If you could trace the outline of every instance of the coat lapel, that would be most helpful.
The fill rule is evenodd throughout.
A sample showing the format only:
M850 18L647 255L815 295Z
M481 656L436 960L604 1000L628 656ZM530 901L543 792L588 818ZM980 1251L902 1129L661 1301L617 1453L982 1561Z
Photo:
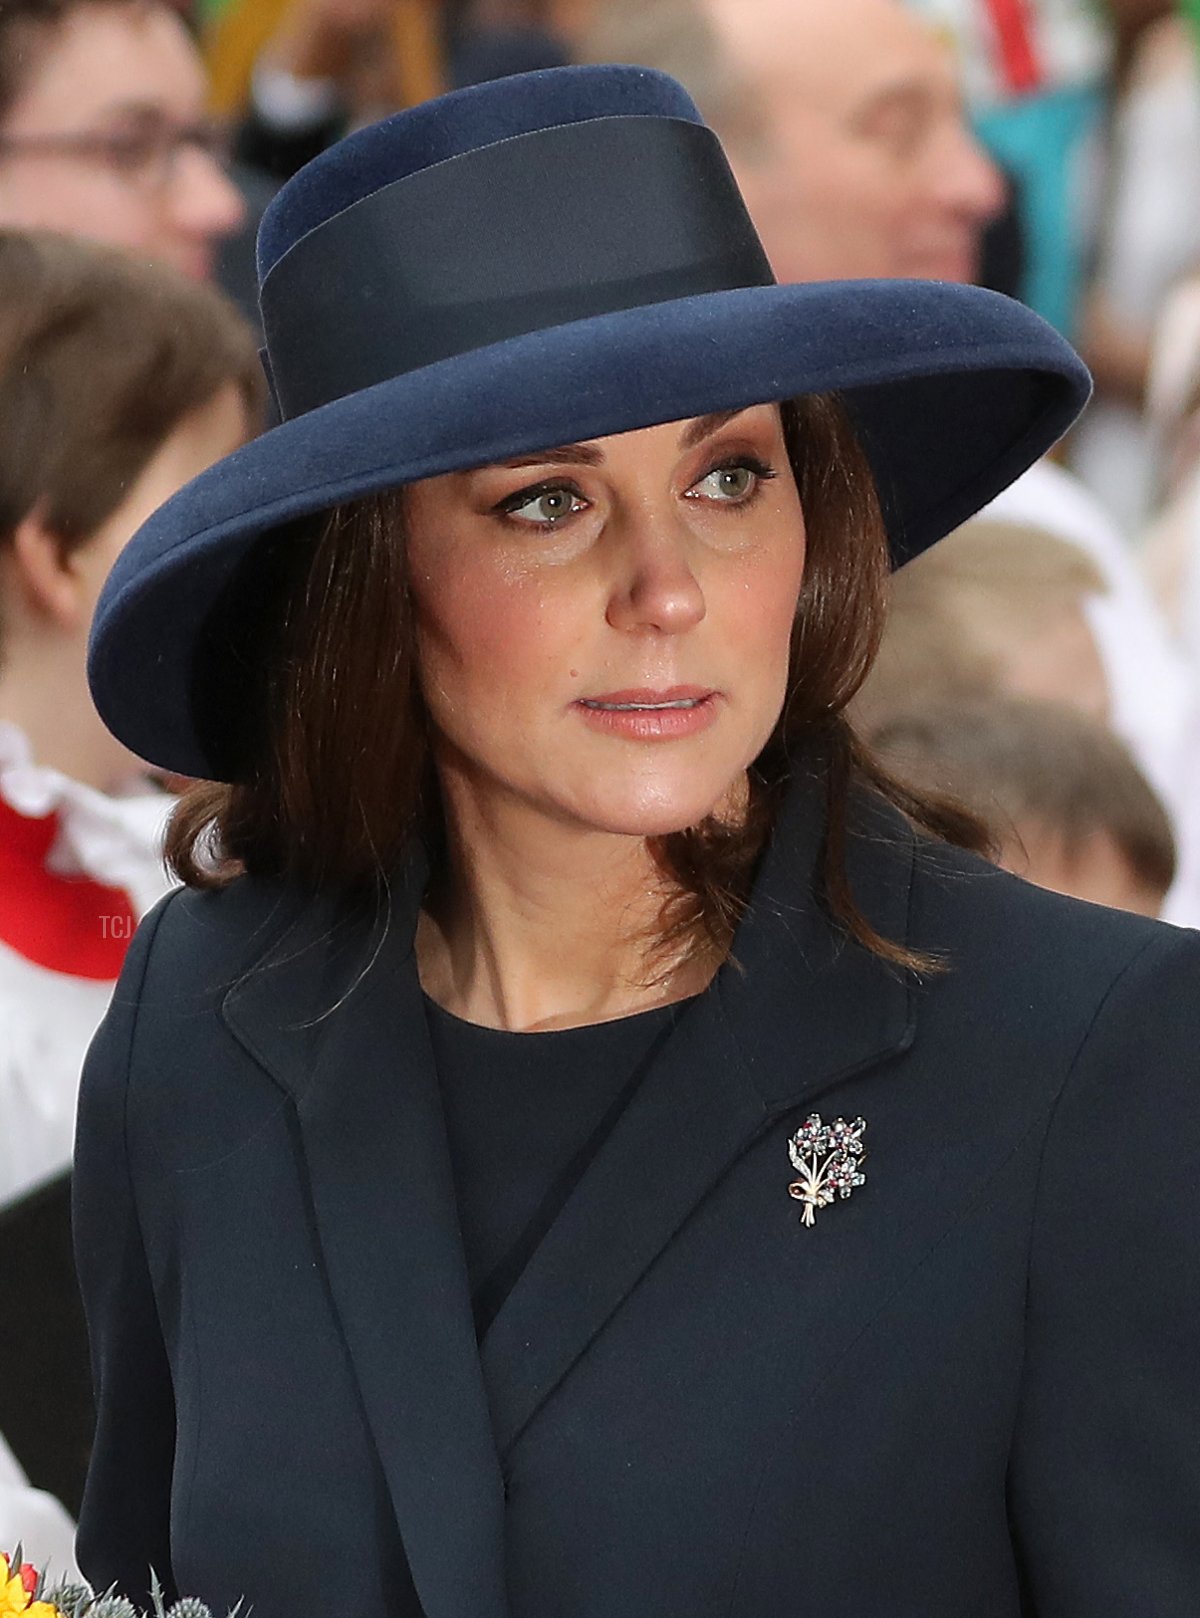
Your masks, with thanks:
M498 1462L676 1232L733 1163L784 1113L905 1048L913 1036L910 986L902 975L839 935L811 899L824 821L818 784L800 779L793 788L765 858L729 964L682 1016L654 1065L513 1289L477 1350L440 1101L411 944L425 872L414 865L393 890L390 923L382 928L327 901L301 907L298 922L227 998L223 1012L234 1035L294 1101L320 1245L424 1610L432 1618L503 1618L503 1493ZM898 814L867 809L849 861L859 905L886 937L905 939L914 841Z
M733 957L708 990L687 1008L651 1070L498 1313L482 1345L482 1363L491 1399L495 1439L502 1457L642 1275L721 1176L783 1112L904 1049L913 1034L910 987L901 974L839 936L811 899L823 821L820 789L804 779L793 788L755 885L752 907L736 938ZM864 823L852 844L851 875L857 902L886 937L905 939L914 838L897 814L859 807Z
M390 919L374 920L327 900L298 906L296 923L226 998L223 1015L236 1038L294 1101L319 1248L389 1488L414 1583L427 1618L502 1618L506 1611L503 1564L503 1493L478 1356L440 1100L411 944L424 873L414 866L392 891Z

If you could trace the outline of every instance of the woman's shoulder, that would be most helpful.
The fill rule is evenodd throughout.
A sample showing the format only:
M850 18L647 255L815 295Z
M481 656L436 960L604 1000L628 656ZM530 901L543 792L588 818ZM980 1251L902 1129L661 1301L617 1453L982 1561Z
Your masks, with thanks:
M134 935L104 1023L111 1038L120 1035L132 1050L160 1052L173 1041L181 1041L180 1050L199 1049L208 1028L218 1022L227 997L253 974L260 963L311 920L315 902L285 882L242 875L221 889L202 890L178 887L163 897L143 918Z
M287 929L302 921L318 901L283 880L242 874L220 888L202 889L179 886L166 895L142 918L128 959L141 962L145 976L159 981L181 965L193 979L203 968L235 976L268 950Z
M230 1106L239 1113L256 1099L245 1082L248 1058L231 1032L228 1011L233 996L264 975L278 981L266 968L303 952L323 936L323 901L282 882L241 876L223 889L176 888L149 911L137 930L108 1011L89 1051L83 1074L81 1117L95 1117L119 1109L138 1136L145 1130L159 1142L205 1139L213 1117L228 1120Z
M1185 934L1190 930L1172 927L1156 919L1076 898L1045 888L1000 867L980 855L928 836L915 836L912 872L915 919L936 918L943 925L965 927L969 932L987 934L992 929L1029 928L1048 929L1053 933L1089 936L1121 948L1124 941L1149 940L1159 934Z
M240 1007L250 1006L255 1016L272 1018L286 1002L342 1003L379 958L383 939L397 937L412 920L411 896L393 883L377 889L353 889L334 884L316 888L282 878L243 874L219 889L176 889L149 912L135 935L112 1006L135 1020L143 1045L220 1023L237 1030ZM340 992L329 990L336 979Z
M996 1000L1018 1015L1044 1006L1061 1023L1075 1016L1091 1020L1121 981L1130 973L1180 972L1200 984L1200 933L1043 889L972 854L932 840L917 839L912 868L909 942L945 962L945 979L967 985L977 1001ZM1200 997L1194 1000L1200 1022Z
M1200 946L1200 934L1140 915L1070 897L1042 888L976 854L918 829L894 806L872 793L855 802L856 816L846 858L851 889L870 920L894 943L944 964L943 980L966 977L1001 994L1015 992L1025 979L1095 988L1143 952L1180 950L1190 957Z

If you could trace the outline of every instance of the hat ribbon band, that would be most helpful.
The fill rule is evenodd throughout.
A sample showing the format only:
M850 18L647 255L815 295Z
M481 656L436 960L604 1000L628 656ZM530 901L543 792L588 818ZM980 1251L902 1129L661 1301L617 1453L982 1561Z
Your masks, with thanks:
M269 375L285 420L400 375L504 340L580 320L706 293L773 283L774 278L717 138L706 126L676 119L636 116L595 119L521 135L443 161L374 191L302 237L270 270L260 290Z

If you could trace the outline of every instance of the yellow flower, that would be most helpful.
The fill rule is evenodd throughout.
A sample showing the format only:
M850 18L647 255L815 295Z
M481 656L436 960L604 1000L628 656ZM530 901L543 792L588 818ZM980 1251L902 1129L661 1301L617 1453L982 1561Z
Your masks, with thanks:
M6 1555L0 1552L0 1618L61 1618L59 1610L50 1603L32 1601L19 1570L14 1572Z

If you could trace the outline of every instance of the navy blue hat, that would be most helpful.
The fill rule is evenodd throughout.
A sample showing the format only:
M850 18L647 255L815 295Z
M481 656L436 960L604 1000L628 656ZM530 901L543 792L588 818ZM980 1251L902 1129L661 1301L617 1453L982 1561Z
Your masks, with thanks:
M372 492L574 441L820 391L841 394L873 465L897 565L974 513L1054 443L1087 401L1088 374L1068 344L1022 305L980 289L909 280L776 285L716 137L674 79L635 67L558 68L456 91L356 133L317 158L283 188L264 216L257 245L267 364L282 423L196 478L155 513L125 549L105 584L93 625L88 672L98 710L117 738L150 763L186 774L228 779L220 702L198 687L214 606L259 538L281 524Z

